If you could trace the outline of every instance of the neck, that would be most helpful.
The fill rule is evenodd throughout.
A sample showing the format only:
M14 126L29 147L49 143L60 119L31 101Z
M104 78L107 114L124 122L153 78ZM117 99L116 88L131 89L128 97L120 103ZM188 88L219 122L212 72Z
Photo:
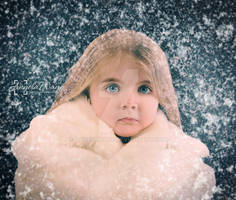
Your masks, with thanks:
M115 133L116 136L120 139L123 144L124 144L128 143L131 139L131 137L124 137L120 136Z

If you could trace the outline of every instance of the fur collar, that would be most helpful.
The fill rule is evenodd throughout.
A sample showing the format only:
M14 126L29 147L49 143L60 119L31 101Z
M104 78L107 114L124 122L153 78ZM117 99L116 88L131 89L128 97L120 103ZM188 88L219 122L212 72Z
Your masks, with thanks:
M86 97L82 96L73 101L65 103L59 106L50 113L48 114L50 117L54 117L59 120L63 120L76 125L81 128L79 134L66 134L62 135L65 142L65 136L70 139L72 145L81 146L91 150L102 155L107 158L116 152L124 145L120 141L114 134L113 130L101 120L97 117L88 101ZM170 149L184 152L185 151L194 155L204 157L209 155L208 148L198 139L196 139L187 135L179 128L174 124L168 120L163 112L160 109L157 113L156 120L150 126L146 128L136 136L132 138L128 144L133 144L140 141L144 142L157 141L157 144L162 148ZM81 137L87 138L88 140L81 141Z

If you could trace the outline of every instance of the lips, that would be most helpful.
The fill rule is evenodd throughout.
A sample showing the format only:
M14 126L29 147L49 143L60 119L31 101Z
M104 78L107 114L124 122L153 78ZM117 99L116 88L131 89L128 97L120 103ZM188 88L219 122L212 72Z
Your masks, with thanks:
M123 118L118 120L125 123L133 123L137 122L137 120L133 118L127 117Z

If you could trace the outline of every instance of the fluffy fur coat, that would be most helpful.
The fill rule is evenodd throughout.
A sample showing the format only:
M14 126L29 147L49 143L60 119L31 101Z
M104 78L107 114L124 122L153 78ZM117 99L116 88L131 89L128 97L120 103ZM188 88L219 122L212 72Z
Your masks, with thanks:
M172 123L168 121L163 112L158 110L155 122L145 129L126 144L122 144L120 140L114 135L113 130L109 127L97 117L85 97L81 97L74 101L66 103L61 105L47 115L39 115L31 121L29 128L16 139L12 146L12 150L18 161L18 167L15 177L17 200L24 199L34 199L34 200L47 198L58 199L100 199L104 200L127 199L138 199L142 200L147 199L161 199L165 200L178 199L210 199L212 194L215 183L214 171L208 166L202 162L201 158L209 155L207 147L198 140L186 135L176 126Z

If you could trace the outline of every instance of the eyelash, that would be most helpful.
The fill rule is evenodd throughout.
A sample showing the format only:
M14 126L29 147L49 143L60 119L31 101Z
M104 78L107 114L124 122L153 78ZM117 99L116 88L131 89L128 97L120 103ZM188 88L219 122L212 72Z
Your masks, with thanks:
M109 84L109 85L105 87L105 90L110 93L116 93L114 92L109 92L108 90L110 87L116 85L114 86L120 87L115 83L111 83L113 84ZM146 85L141 85L138 90L142 87L145 86L148 90L149 88L149 92L147 93L142 93L144 94L148 94L152 92L152 89Z

